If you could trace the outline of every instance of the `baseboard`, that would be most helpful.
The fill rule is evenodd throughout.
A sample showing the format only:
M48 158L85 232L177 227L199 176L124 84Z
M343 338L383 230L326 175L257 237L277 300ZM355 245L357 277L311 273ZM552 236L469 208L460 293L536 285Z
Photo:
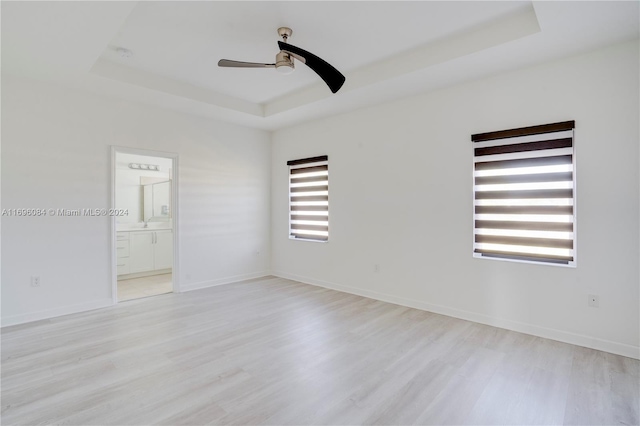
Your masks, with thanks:
M505 319L495 318L481 314L449 307L437 305L382 293L333 283L279 271L272 271L272 275L330 289L404 306L492 326L571 344L598 350L640 360L640 351L639 347L559 330Z
M3 317L1 321L1 327L4 327L32 322L72 314L98 309L113 306L115 302L110 298L106 298L80 304L67 306L24 314L6 317Z
M214 280L211 280L188 284L180 284L180 292L184 292L207 288L222 285L234 283L240 281L251 279L259 278L271 275L271 271L261 271L263 272L258 272L227 277Z

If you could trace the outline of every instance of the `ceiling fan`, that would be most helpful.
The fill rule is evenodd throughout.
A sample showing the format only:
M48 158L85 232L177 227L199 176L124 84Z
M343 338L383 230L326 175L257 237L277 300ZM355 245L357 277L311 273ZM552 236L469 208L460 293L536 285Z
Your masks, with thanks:
M278 41L280 51L276 56L276 62L272 64L247 62L222 59L218 62L218 67L251 68L274 68L282 74L290 74L295 70L294 58L305 64L320 76L329 87L332 93L336 93L342 86L346 79L337 69L322 59L311 53L300 48L287 43L288 38L292 36L292 30L287 27L282 27L277 30L279 35L284 41Z

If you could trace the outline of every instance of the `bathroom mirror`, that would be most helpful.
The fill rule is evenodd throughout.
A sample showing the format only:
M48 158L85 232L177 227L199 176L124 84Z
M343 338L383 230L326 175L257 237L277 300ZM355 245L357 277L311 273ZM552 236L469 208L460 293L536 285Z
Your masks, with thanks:
M145 222L154 222L169 221L171 214L170 202L171 198L171 180L161 182L151 183L143 185L143 218Z

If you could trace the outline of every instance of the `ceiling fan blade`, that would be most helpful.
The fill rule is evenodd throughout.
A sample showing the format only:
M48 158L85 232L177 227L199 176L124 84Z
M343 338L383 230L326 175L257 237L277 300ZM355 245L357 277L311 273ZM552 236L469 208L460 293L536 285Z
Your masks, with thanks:
M275 64L256 63L250 62L235 61L233 60L221 59L218 63L218 67L224 67L247 68L275 68Z
M295 58L306 64L308 66L322 78L329 87L332 93L336 93L342 86L346 79L344 75L340 73L337 69L322 59L313 54L298 47L279 41L278 42L279 48L283 51L290 54Z

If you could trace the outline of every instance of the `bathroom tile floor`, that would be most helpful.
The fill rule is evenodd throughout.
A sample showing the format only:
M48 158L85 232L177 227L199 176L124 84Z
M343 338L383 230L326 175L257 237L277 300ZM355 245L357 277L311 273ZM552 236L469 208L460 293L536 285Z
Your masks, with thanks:
M118 302L147 297L172 292L172 273L163 274L131 279L121 280L118 281Z

